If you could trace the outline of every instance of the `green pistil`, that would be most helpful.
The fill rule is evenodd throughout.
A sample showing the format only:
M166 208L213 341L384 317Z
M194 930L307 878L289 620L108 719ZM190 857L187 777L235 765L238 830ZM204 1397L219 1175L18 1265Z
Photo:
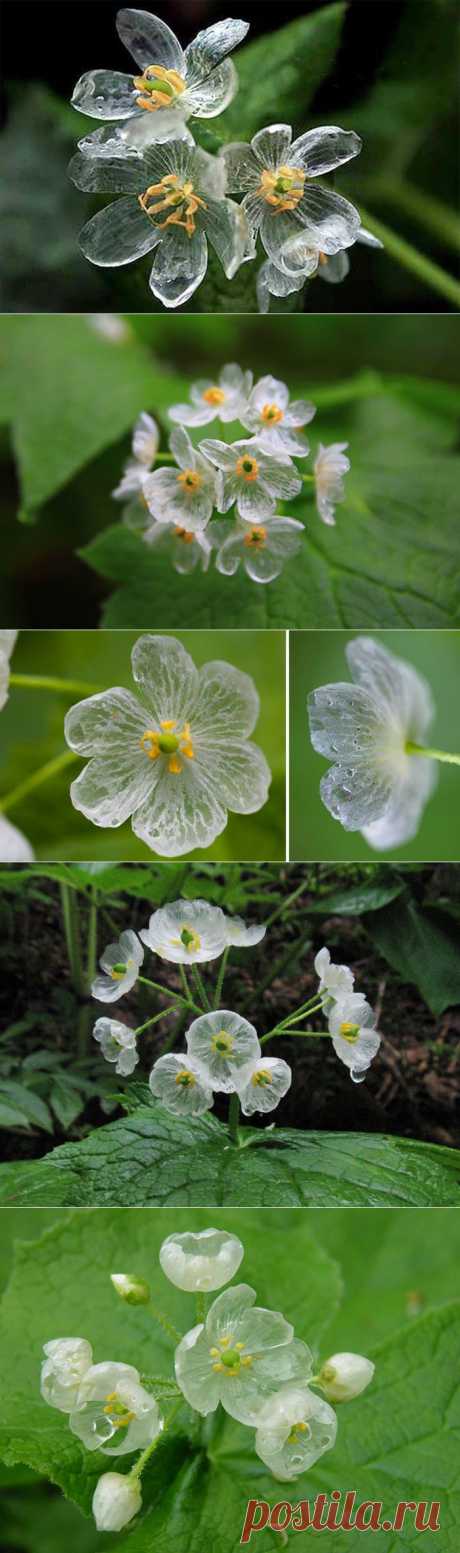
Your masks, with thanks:
M113 966L112 971L112 976L120 977L125 975L128 969L127 965L123 963L118 963Z
M179 748L179 740L174 734L161 734L158 738L158 747L161 752L167 754L174 754Z
M221 1361L224 1366L230 1370L238 1370L241 1365L241 1357L239 1352L235 1349L230 1349L221 1355Z
M183 945L187 949L194 943L195 935L186 928L184 927L180 934L180 940Z
M151 92L158 92L170 98L174 97L175 93L174 88L170 82L160 77L146 77L143 81L143 88Z

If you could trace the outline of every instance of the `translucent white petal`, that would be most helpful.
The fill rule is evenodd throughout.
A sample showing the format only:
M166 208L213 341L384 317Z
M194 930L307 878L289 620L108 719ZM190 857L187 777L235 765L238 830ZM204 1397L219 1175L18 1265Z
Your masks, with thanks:
M63 1412L71 1412L75 1405L79 1387L84 1375L92 1364L92 1347L84 1338L60 1338L44 1344L45 1361L42 1365L40 1389L42 1397L49 1405Z
M321 780L320 792L323 803L335 819L339 820L346 830L355 830L360 829L381 818L390 802L393 785L391 773L385 768L379 769L376 763L362 761L354 766L334 765Z
M181 1116L202 1114L211 1107L213 1100L212 1090L206 1082L206 1078L196 1064L186 1055L169 1053L158 1059L149 1077L149 1085L152 1093L171 1114ZM188 1075L191 1082L183 1082Z
M167 307L174 307L183 305L195 291L203 279L206 272L208 259L206 238L203 232L196 231L190 239L185 232L176 227L163 231L161 243L158 247L150 277L150 287L154 295Z
M361 226L356 240L361 244L377 249L383 249L384 245L374 234L364 227Z
M260 185L260 168L250 145L245 142L233 142L223 147L219 154L225 166L226 180L226 188L228 193L240 193L245 190L254 192Z
M299 551L304 531L303 525L295 520L279 517L281 518L265 518L264 523L267 538L253 547L245 543L249 531L233 530L220 547L216 561L217 569L227 575L233 575L242 562L249 576L259 583L267 583L279 575L285 562Z
M86 116L103 119L124 119L138 113L137 100L132 76L120 72L100 69L88 72L81 76L74 89L71 101L73 107Z
M207 847L220 835L227 822L227 812L220 800L211 773L196 770L196 762L187 762L180 775L171 775L167 769L161 773L156 788L149 798L137 809L132 822L134 833L161 856L180 856L198 847Z
M391 801L381 817L362 828L362 834L370 846L379 851L397 847L414 838L417 833L424 807L437 785L438 775L436 764L433 760L410 756L410 762L405 778L398 783L394 789Z
M260 702L257 690L251 676L224 661L216 660L206 664L200 669L190 716L192 722L193 736L199 749L221 743L226 747L230 742L243 739L253 731L260 711Z
M95 824L102 827L115 828L124 823L147 798L159 777L154 762L149 761L141 750L136 761L129 749L124 753L107 749L106 754L93 757L71 785L70 795L73 805Z
M0 630L0 655L4 655L8 661L11 656L19 634L17 630Z
M350 968L345 965L336 965L331 960L330 953L327 947L323 947L317 954L314 961L315 970L320 980L319 993L327 992L332 998L342 998L353 991L354 977Z
M224 60L221 65L204 78L189 86L186 93L187 105L194 116L202 118L210 118L221 114L233 99L238 88L238 76L232 61Z
M142 1507L142 1496L139 1481L129 1475L112 1472L106 1472L98 1479L92 1501L92 1511L98 1531L119 1531L132 1520Z
M270 311L270 296L279 297L285 297L297 291L301 290L305 282L306 277L302 272L297 277L286 274L275 266L268 258L261 266L258 272L256 286L259 311L264 314Z
M161 113L153 114L139 110L135 116L118 123L113 122L81 138L78 143L79 150L88 158L96 156L100 159L106 157L118 159L127 158L134 161L142 156L152 145L165 139L183 140L192 148L194 143L178 104L174 110L163 109Z
M122 755L131 749L133 754L139 750L139 741L145 729L145 710L140 701L124 688L116 687L80 701L70 708L66 716L64 726L65 738L71 749L83 755L106 754L108 749Z
M187 403L174 405L168 411L169 418L174 422L192 427L201 426L212 422L216 416L216 406L204 402L199 406L194 406Z
M86 258L96 265L103 267L117 267L134 261L152 250L159 242L161 236L141 208L136 197L131 194L124 198L117 200L93 216L82 229L79 236L79 244Z
M192 1408L204 1416L218 1408L220 1398L220 1377L213 1372L209 1354L210 1340L201 1324L185 1334L175 1351L175 1371L177 1384Z
M333 1447L337 1432L337 1419L334 1411L329 1404L304 1387L291 1385L283 1388L268 1401L259 1416L255 1444L256 1453L275 1476L280 1481L290 1481L309 1469L325 1452Z
M321 686L308 697L308 710L311 740L314 748L321 754L347 764L351 762L368 766L373 759L378 742L385 733L386 722L382 710L369 690L346 682Z
M198 1064L211 1088L216 1092L231 1093L237 1087L238 1071L246 1068L251 1061L256 1061L262 1054L255 1027L240 1016L228 1010L220 1010L201 1016L193 1021L186 1034L187 1051L191 1060Z
M360 225L359 211L347 200L325 186L308 182L296 212L306 226L311 246L317 245L320 250L327 254L334 254L339 250L349 247L356 241Z
M244 1253L243 1244L236 1235L210 1228L197 1233L171 1234L161 1245L159 1256L160 1264L164 1273L175 1286L187 1292L201 1291L206 1292L220 1288L232 1279L240 1266Z
M211 482L190 489L179 480L177 471L162 469L154 472L146 481L144 487L144 495L150 511L158 523L173 523L191 532L195 532L206 526L212 514L214 506L214 492Z
M321 1374L321 1385L326 1395L331 1401L349 1400L359 1395L366 1389L373 1377L375 1370L375 1365L364 1356L348 1352L334 1354L329 1357L322 1367Z
M253 946L262 941L266 933L266 928L265 924L245 924L242 918L236 917L225 917L225 927L227 944L240 947Z
M405 739L418 743L424 742L434 715L434 704L431 690L426 680L409 664L392 653L374 637L357 637L346 647L346 656L354 679L374 696L383 716L392 718L404 731Z
M139 9L123 8L117 13L116 24L119 37L134 59L139 67L143 70L149 65L156 64L168 69L174 69L180 74L184 74L184 53L175 35L161 18Z
M268 374L257 381L252 391L249 401L248 410L260 413L267 404L273 404L284 412L287 408L289 401L289 389L285 383Z
M344 452L349 443L336 443L324 447L320 442L314 467L317 509L322 521L329 525L335 525L335 506L344 499L345 495L343 476L350 470L350 461ZM334 258L329 262L334 263Z
M110 158L106 156L100 159L95 156L86 156L79 150L73 157L68 168L68 173L71 180L80 190L91 192L131 192L136 195L143 192L145 185L145 170L139 158ZM144 215L144 228L146 219Z
M261 169L277 170L280 165L285 165L290 159L291 151L292 129L288 124L274 124L256 133L251 142L252 151Z
M100 1044L102 1053L106 1061L115 1065L115 1072L123 1076L128 1076L133 1071L139 1060L139 1055L137 1051L135 1032L117 1021L102 1017L97 1020L92 1033L95 1040Z
M207 236L218 256L228 279L233 278L244 259L249 239L249 228L243 211L238 205L227 199L215 200L208 197L206 203L205 223Z
M147 412L141 412L136 422L133 435L132 445L134 456L145 468L150 469L152 465L160 443L160 435L159 428L155 420Z
M0 814L0 862L29 862L34 860L34 852L28 840L22 832L8 821L5 816Z
M206 901L198 899L193 901L179 900L158 909L150 918L148 929L142 930L140 935L144 943L162 958L173 963L202 963L210 961L221 955L228 941L227 920L220 908L211 905Z
M292 145L292 160L294 165L301 165L309 178L326 174L357 155L362 149L362 141L360 136L351 131L346 131L337 126L323 126L308 131L298 138Z
M242 20L228 18L217 22L199 32L194 40L185 50L187 84L205 79L216 65L243 40L249 30L249 23Z
M248 1117L256 1112L267 1113L275 1109L290 1087L292 1080L292 1071L286 1062L279 1058L264 1058L240 1074L237 1081L237 1088L243 1114Z
M335 284L340 283L345 279L349 272L350 268L350 262L346 250L329 256L323 256L323 261L319 263L318 272L319 277L328 283Z
M137 639L131 655L133 676L154 721L154 725L157 729L161 722L175 720L181 727L187 719L189 710L195 699L198 686L198 673L192 659L178 639L159 635L146 634Z

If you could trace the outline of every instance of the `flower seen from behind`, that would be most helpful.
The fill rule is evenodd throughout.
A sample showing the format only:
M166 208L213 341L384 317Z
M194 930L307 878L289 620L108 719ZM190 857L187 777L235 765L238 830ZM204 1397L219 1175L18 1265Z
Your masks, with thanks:
M187 1292L208 1292L220 1288L232 1279L240 1266L244 1253L244 1246L236 1235L210 1228L200 1232L169 1235L161 1246L159 1256L160 1264L165 1275L175 1286Z
M353 992L354 976L350 968L344 964L336 965L331 959L330 952L325 945L316 955L314 963L316 973L319 978L318 994L325 994L328 1000L337 1000Z
M132 442L132 458L127 462L120 482L113 492L113 497L118 500L128 499L128 513L133 505L135 510L142 504L142 493L148 475L152 469L159 446L160 435L157 423L147 412L141 412L134 428Z
M95 695L70 708L65 721L65 735L70 748L91 759L71 787L72 804L98 826L115 828L132 816L132 830L147 846L165 856L179 856L196 847L206 847L225 829L228 811L244 814L256 812L266 801L271 773L261 749L247 740L258 718L259 700L252 678L222 661L210 662L199 670L177 638L145 635L138 640L132 652L132 668L138 696L118 687Z
M41 1394L47 1404L61 1411L69 1413L74 1409L82 1379L91 1366L93 1357L91 1345L83 1338L62 1338L49 1341L44 1346L45 1359L41 1369Z
M228 1010L219 1010L201 1016L193 1021L186 1034L187 1050L190 1058L198 1064L210 1088L216 1092L231 1093L238 1087L239 1077L247 1066L261 1057L261 1048L254 1026L241 1016Z
M236 504L237 510L241 518L252 525L256 525L267 517L275 513L277 501L289 500L298 495L302 487L302 481L290 459L271 455L261 448L257 438L237 441L231 445L212 439L204 439L200 449L222 473L223 485L218 507L219 512L225 513Z
M281 1313L254 1306L256 1293L250 1286L243 1284L230 1287L217 1297L209 1311L204 1325L198 1325L186 1334L176 1349L175 1366L177 1383L190 1406L203 1415L215 1410L220 1403L230 1416L242 1423L254 1426L265 1403L285 1381L302 1376L307 1380L313 1371L310 1351L304 1343L294 1339L293 1328Z
M100 1045L102 1054L107 1062L115 1064L115 1072L126 1077L132 1073L139 1060L135 1031L120 1022L102 1016L97 1020L93 1029L93 1037Z
M253 375L251 371L243 371L237 363L231 363L223 367L215 380L204 378L191 385L190 394L190 403L173 405L168 412L171 420L185 426L197 427L210 423L219 418L224 425L235 421L242 421L252 387Z
M116 1001L126 993L136 983L144 956L143 948L136 933L128 929L123 932L117 942L109 945L100 958L100 964L103 974L98 974L92 984L91 991L94 998L106 1003Z
M423 809L436 784L436 767L430 759L409 755L407 742L423 745L434 714L431 692L427 683L406 661L397 657L373 637L358 637L345 648L354 683L340 682L321 687L310 694L308 706L311 739L314 749L333 760L333 766L320 782L321 799L329 811L348 830L360 830L371 848L382 850L399 846L416 835Z
M315 1395L306 1385L295 1384L284 1386L266 1403L258 1419L255 1446L256 1452L278 1480L285 1481L293 1480L306 1471L328 1450L334 1446L337 1432L337 1418L332 1406Z

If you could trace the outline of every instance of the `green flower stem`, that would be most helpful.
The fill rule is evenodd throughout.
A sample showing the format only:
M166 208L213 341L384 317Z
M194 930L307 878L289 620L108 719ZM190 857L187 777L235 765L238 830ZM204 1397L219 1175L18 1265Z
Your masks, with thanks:
M314 474L310 473L303 472L301 474L301 478L303 482L313 482L314 484L316 478Z
M226 970L230 946L227 946L224 951L223 954L216 983L214 998L214 1009L218 1010L221 1004L222 991Z
M164 1435L170 1427L177 1414L184 1404L184 1397L181 1395L180 1399L176 1402L164 1423L163 1430L145 1449L140 1456L128 1475L127 1479L136 1480L140 1477L150 1458L160 1443Z
M175 992L145 977L140 976L138 979L139 983L147 986L160 993L164 996L166 989L169 996L182 1006L191 1007L198 1014L202 1013L202 1009L194 1002L190 996L185 997L184 995Z
M284 914L305 889L305 881L295 888L287 897L271 914L264 922L267 931L277 919Z
M79 915L79 906L74 894L67 884L60 883L60 893L62 916L67 953L73 986L77 997L81 998L85 995L86 989L82 963Z
M179 964L179 973L184 995L187 999L188 1002L193 1002L185 969L183 964Z
M41 689L60 692L71 695L76 694L90 696L97 693L102 687L84 682L63 679L55 677L12 673L9 677L9 682L11 686L28 689Z
M452 754L434 749L422 747L409 741L406 744L406 753L418 756L435 759L441 762L457 765L460 765L460 754Z
M148 1019L140 1026L134 1030L134 1035L140 1035L149 1027L153 1025L163 1018L166 1018L171 1012L178 1012L175 1002L168 1007L160 1010L157 1014Z
M98 915L97 888L91 885L88 920L87 941L86 974L86 982L88 994L89 994L96 973L97 957L97 935Z
M155 456L154 463L155 465L160 462L170 464L176 464L176 460L173 454L171 453L160 451Z
M295 1025L298 1020L310 1018L312 1014L316 1012L323 1007L323 1001L321 1000L314 1003L311 1007L299 1008L286 1020L280 1022L268 1032L260 1038L260 1042L261 1046L276 1036L291 1035L291 1027Z
M307 1029L288 1028L290 1029L280 1033L292 1036L302 1036L307 1038L312 1037L324 1037L330 1040L331 1038L329 1031L325 1030L321 1031L317 1030L312 1031Z
M201 976L195 963L191 966L192 979L196 994L201 1001L202 1006L200 1012L209 1012L211 1009L211 1005Z
M42 784L59 774L78 758L77 754L69 751L55 757L38 770L33 773L4 798L0 800L0 813L8 811Z
M374 215L363 208L360 201L360 211L362 222L383 244L388 253L400 264L417 276L420 281L446 298L458 311L460 307L460 284L440 266L428 258L385 224L376 219Z
M240 1104L238 1094L233 1093L230 1098L228 1118L228 1128L231 1141L238 1146L239 1142L239 1134Z
M196 1324L204 1324L206 1319L207 1309L206 1294L202 1291L197 1291L196 1296Z
M148 1308L153 1317L161 1327L167 1336L173 1340L174 1344L180 1343L182 1335L159 1309L150 1301Z
M365 195L388 204L407 213L458 254L460 243L460 223L455 212L438 199L421 190L403 178L376 178L365 179L358 187L363 188Z

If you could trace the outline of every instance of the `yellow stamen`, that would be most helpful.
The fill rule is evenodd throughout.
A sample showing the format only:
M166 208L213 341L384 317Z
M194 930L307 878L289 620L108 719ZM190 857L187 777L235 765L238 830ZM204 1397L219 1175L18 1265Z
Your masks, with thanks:
M261 417L266 423L273 424L277 424L284 419L284 412L275 404L266 403L261 412Z
M196 1080L195 1075L188 1070L184 1069L185 1070L180 1070L176 1077L175 1081L176 1085L186 1088L193 1087L196 1085Z
M182 770L182 764L179 758L175 755L170 758L168 765L168 771L172 774L179 774Z
M247 483L251 483L258 479L259 471L259 466L256 459L248 454L244 454L238 459L235 472L237 476L244 479Z
M252 1085L256 1087L264 1087L273 1083L271 1072L263 1069L261 1070L256 1070L252 1076L251 1081Z
M159 212L170 210L164 221L154 223L161 229L172 223L183 227L190 238L194 235L196 228L195 215L199 209L207 210L205 202L194 191L193 183L189 180L181 183L178 174L167 174L159 183L151 185L138 197L138 201L145 214L154 221Z
M280 166L276 171L264 170L261 175L261 181L256 193L272 206L277 214L296 209L304 193L305 174L300 168L285 166Z
M186 83L176 70L168 70L161 66L148 65L141 76L133 77L133 83L139 95L137 99L137 106L151 112L157 111L162 108L171 106L177 96L181 95L186 89Z
M190 760L194 759L194 752L190 724L186 722L181 731L173 732L177 727L176 720L165 720L160 723L160 731L149 729L145 731L140 740L140 747L150 760L155 760L162 755L168 756L168 769L171 774L179 774L182 770L181 755Z
M192 543L195 537L193 533L179 526L175 526L175 533L176 537L180 539L183 543L188 544Z
M195 470L190 468L180 472L177 476L177 482L183 486L184 490L188 493L192 493L199 489L203 482L203 476Z
M164 720L160 722L160 726L164 732L171 732L176 728L177 724L176 720Z
M218 386L211 386L203 392L202 397L204 401L211 405L217 405L222 404L225 400L225 391Z
M211 1050L221 1056L227 1056L231 1054L234 1044L234 1038L223 1029L215 1033L211 1040Z
M249 532L245 536L243 541L245 546L251 548L262 548L267 536L267 531L263 526L257 525L251 528Z
M358 1039L360 1031L360 1027L350 1022L343 1022L340 1027L340 1034L344 1039L350 1043L354 1043Z
M301 1421L294 1424L289 1435L286 1443L290 1445L294 1445L298 1443L298 1436L307 1433L311 1432L309 1425L303 1421Z

